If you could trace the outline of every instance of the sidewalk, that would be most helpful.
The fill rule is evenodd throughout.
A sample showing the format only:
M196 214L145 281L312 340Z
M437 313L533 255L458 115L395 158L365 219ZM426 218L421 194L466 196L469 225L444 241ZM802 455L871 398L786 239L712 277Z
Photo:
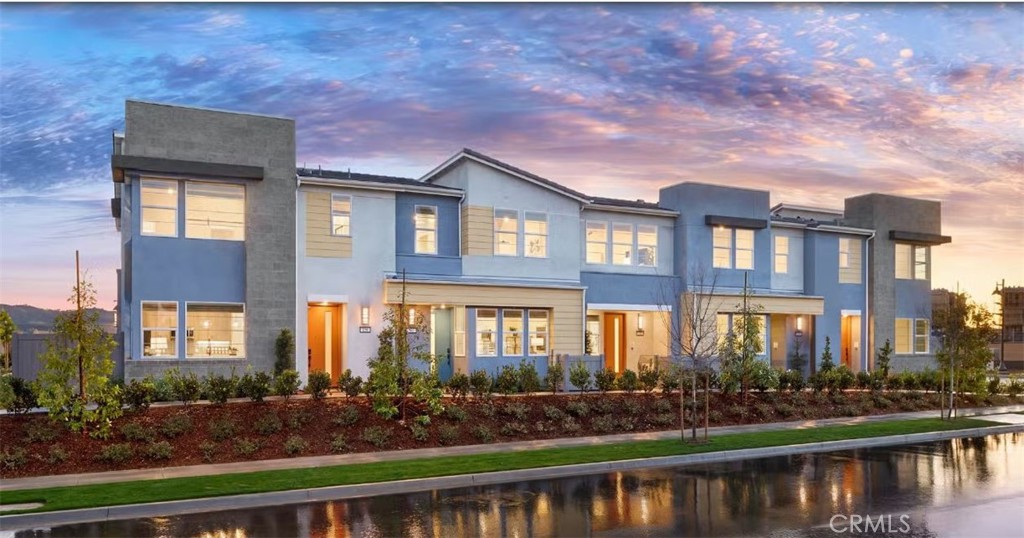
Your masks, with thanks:
M625 442L673 439L679 438L680 431L668 431L513 442L489 444L322 456L160 468L115 471L0 480L0 492L8 491L184 477L190 477L275 470L308 468L451 456L621 443ZM930 410L872 416L715 427L708 429L709 437L738 433L815 428L828 425L849 425L885 421L937 418L937 411ZM958 412L960 417L1004 414L1024 412L1024 405L962 409ZM698 429L698 437L703 433Z

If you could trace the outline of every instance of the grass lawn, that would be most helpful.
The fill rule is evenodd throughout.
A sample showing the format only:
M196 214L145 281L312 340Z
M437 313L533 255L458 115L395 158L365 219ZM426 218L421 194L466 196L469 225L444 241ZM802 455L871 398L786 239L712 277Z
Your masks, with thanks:
M433 458L303 469L278 470L210 476L178 478L7 492L0 493L0 504L43 502L42 508L3 514L51 511L243 494L475 473L711 452L960 429L991 426L996 424L982 420L961 418L951 422L938 419L924 419L725 435L711 438L707 444L691 445L674 440L646 441L604 445Z

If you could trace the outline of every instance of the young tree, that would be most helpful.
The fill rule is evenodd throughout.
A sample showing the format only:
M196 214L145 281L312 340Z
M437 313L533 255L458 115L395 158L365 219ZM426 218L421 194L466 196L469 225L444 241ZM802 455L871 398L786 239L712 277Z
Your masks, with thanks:
M286 328L281 330L275 341L275 359L274 372L275 376L280 375L283 371L294 368L295 341L294 336L291 330Z
M935 332L942 337L942 345L936 356L944 377L950 380L950 395L947 417L952 418L956 412L956 394L958 389L962 393L984 378L986 365L992 360L992 352L987 346L997 332L994 327L992 314L985 308L974 301L965 293L955 293L948 308L937 311L933 320Z
M752 303L751 293L745 277L741 303L734 317L732 333L735 337L726 341L726 347L732 347L723 356L723 369L729 372L739 383L744 402L746 405L753 377L757 357L764 352L762 317L760 313L763 309L760 305ZM728 357L727 362L724 357Z
M81 279L77 270L78 256L76 251L76 283L69 301L76 309L59 313L54 322L54 334L48 343L46 352L40 356L43 366L37 380L40 405L46 407L54 420L65 423L70 429L100 437L109 436L113 419L121 415L120 388L110 382L113 365L111 354L115 347L114 339L104 331L96 305L96 294L91 282Z
M709 405L710 392L708 385L713 361L717 355L719 346L716 321L718 301L715 297L718 274L703 265L695 264L688 271L688 279L689 292L682 299L680 327L675 330L669 330L674 342L678 342L682 357L689 360L692 366L690 378L693 418L691 422L691 440L696 440L697 418L697 383L699 374L704 378L705 384L703 397L705 412L704 440L707 441L707 412ZM684 392L686 368L679 368L681 425L681 436L685 441L685 418L686 410Z
M12 366L11 361L10 345L17 330L17 328L10 315L6 310L0 310L0 345L2 345L2 349L0 349L0 374L10 371Z

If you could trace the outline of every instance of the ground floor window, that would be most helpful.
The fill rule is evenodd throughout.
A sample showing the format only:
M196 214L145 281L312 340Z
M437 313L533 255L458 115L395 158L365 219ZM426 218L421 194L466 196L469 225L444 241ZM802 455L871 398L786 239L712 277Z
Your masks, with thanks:
M549 315L547 310L531 310L528 312L529 320L529 355L546 355L548 350Z
M144 357L176 358L178 355L176 338L178 322L177 302L144 302L142 304L142 352Z
M191 358L224 358L245 356L245 317L243 304L205 303L188 303L186 307L187 347L186 357Z
M585 351L587 355L600 355L602 347L600 315L587 315L586 320L586 342Z
M496 339L497 327L497 310L493 309L476 309L476 356L497 356L497 343Z
M896 318L895 323L895 353L900 354L925 354L929 353L930 321L924 318Z
M520 356L523 352L523 311L505 309L502 313L503 337L503 355L508 356Z

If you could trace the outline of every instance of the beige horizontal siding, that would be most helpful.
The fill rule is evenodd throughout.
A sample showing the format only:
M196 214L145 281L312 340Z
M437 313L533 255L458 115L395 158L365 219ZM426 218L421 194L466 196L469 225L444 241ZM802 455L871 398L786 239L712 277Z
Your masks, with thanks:
M754 295L749 298L749 306L759 308L760 313L767 314L785 314L824 315L824 299L817 297L767 297ZM743 302L743 297L739 294L717 294L713 296L710 310L719 313L729 313L738 311ZM687 301L692 304L692 294L683 294L683 300Z
M493 256L494 233L493 228L494 212L492 207L464 205L462 212L463 224L462 239L463 255Z
M860 239L850 239L851 247L849 258L849 266L844 268L842 267L839 268L839 283L845 283L860 284L862 281L862 255L863 245Z
M562 289L430 283L406 283L406 303L414 305L437 305L535 308L552 310L552 337L551 350L556 353L583 354L583 291ZM389 280L385 282L385 301L391 304L399 303L403 283Z
M312 257L323 257L346 258L352 256L352 237L335 236L331 234L330 226L331 218L331 194L326 192L305 192L306 206L306 255Z

